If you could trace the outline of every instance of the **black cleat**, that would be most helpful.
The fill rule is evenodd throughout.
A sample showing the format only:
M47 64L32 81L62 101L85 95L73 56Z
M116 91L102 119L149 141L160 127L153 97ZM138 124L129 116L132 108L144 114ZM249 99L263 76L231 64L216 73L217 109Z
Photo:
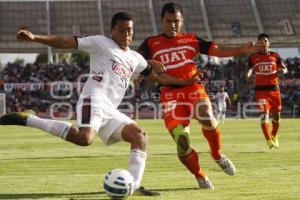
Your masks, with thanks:
M142 186L136 190L135 193L136 194L140 196L160 196L161 194L159 192L151 190L146 189Z
M4 115L0 118L0 125L15 125L26 126L26 123L28 116L36 114L32 111L26 111L24 112L14 112Z

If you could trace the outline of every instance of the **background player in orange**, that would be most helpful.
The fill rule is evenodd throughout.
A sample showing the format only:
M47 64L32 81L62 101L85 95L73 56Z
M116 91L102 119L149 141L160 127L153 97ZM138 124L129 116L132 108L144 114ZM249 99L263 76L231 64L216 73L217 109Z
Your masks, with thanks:
M199 83L194 84L186 87L161 87L161 101L163 105L164 118L165 124L177 146L177 152L180 160L195 177L200 188L213 189L214 187L204 172L200 167L198 160L198 153L190 146L190 138L189 125L191 117L197 119L202 126L202 131L210 146L212 156L219 166L229 175L234 175L236 171L234 165L221 151L221 134L218 128L218 123L213 115L211 103L203 86ZM138 50L146 59L153 59L163 63L167 74L182 79L188 79L197 73L197 68L194 62L194 58L200 54L203 54L220 57L226 57L235 56L254 51L257 49L255 42L250 42L243 46L232 48L220 48L213 42L209 42L199 38L195 33L181 33L183 25L183 12L180 5L172 2L164 5L161 12L161 22L163 33L146 39L141 45Z
M262 45L262 50L251 55L248 59L249 68L245 78L249 81L255 77L255 87L254 87L256 99L258 103L258 107L262 113L261 118L261 127L269 148L279 148L278 136L278 132L280 119L281 103L281 99L279 87L278 85L279 81L278 77L283 75L283 74L287 73L287 69L279 55L275 52L269 51L270 43L269 36L263 33L258 36L258 40ZM272 129L271 134L269 128L269 114L270 110L272 115Z

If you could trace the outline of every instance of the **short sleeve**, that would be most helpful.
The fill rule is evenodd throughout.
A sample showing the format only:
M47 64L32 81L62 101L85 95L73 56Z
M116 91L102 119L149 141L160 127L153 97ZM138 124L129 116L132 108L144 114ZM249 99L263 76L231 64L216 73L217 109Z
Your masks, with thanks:
M145 39L143 43L141 44L137 50L139 54L140 53L145 59L150 59L150 49L147 43L148 39Z
M213 42L204 40L198 37L197 38L198 41L200 54L204 54L209 55L210 51L210 48L216 44L214 43Z
M144 57L140 54L137 52L133 51L138 62L135 72L136 73L140 73L145 69L147 68L148 64Z
M77 37L78 49L79 50L85 51L91 53L93 53L97 51L97 49L101 48L101 43L103 43L105 37L103 36L97 35L93 35L95 36L89 36Z
M277 57L277 63L275 64L279 65L282 65L283 64L283 60L279 54L277 54L278 59Z
M248 64L247 68L248 70L252 68L253 67L252 58L251 60L252 56L251 54L248 58L247 63Z

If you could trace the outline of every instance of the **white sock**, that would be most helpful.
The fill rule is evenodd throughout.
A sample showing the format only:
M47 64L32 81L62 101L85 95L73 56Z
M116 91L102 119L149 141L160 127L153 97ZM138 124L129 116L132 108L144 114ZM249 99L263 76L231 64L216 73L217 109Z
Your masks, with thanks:
M47 119L43 119L33 115L31 115L27 120L26 126L37 128L42 130L45 131L50 134L61 138L64 139L67 137L68 132L71 127L71 123L70 123L63 121L53 120Z
M129 160L129 164L128 168L129 172L133 175L134 179L134 184L133 189L135 190L139 188L140 187L142 178L144 173L146 161L147 155L147 153L141 150L137 149L132 149L130 153Z

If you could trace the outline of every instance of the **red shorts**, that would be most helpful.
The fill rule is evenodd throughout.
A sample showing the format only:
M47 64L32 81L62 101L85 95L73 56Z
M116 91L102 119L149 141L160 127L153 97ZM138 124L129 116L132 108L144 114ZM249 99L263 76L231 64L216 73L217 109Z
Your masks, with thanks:
M258 104L257 106L260 111L260 112L264 112L268 111L273 112L280 112L282 108L281 105L281 99L280 90L276 90L274 91L256 91L255 93Z
M163 113L163 117L167 128L169 131L179 125L185 125L185 126L189 125L191 119L194 115L194 105L198 100L205 99L209 99L209 98L203 86L203 85L197 83L190 86L183 87L177 88L165 88L161 90L161 100Z

